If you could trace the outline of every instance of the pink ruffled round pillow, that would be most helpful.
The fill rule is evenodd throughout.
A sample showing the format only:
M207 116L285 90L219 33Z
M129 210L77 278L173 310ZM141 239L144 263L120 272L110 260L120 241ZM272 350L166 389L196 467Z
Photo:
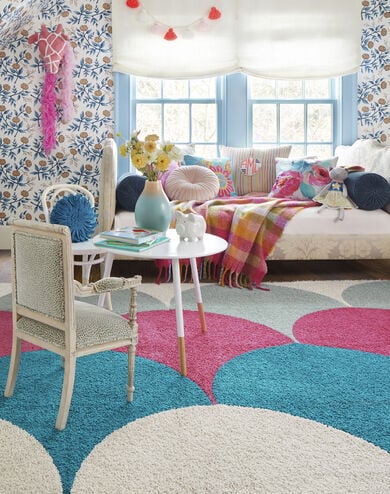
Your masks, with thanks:
M190 166L182 166L172 171L165 183L165 191L171 201L172 200L187 201L187 200L206 201L217 197L219 189L219 181L215 173L205 167L196 165Z

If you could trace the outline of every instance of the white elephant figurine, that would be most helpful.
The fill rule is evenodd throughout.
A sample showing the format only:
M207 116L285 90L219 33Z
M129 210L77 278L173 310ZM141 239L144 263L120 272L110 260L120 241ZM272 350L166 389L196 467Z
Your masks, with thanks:
M180 238L180 241L184 241L187 240L191 242L202 239L206 231L206 222L202 216L194 213L185 214L180 211L176 211L176 231Z

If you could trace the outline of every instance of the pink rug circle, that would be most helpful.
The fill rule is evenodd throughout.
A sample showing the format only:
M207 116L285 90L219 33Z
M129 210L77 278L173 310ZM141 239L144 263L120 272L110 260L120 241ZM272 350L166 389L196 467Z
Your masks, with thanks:
M293 329L293 333L299 342L309 344L348 349L358 350L390 356L390 310L365 308L335 308L311 313L304 316L295 322Z

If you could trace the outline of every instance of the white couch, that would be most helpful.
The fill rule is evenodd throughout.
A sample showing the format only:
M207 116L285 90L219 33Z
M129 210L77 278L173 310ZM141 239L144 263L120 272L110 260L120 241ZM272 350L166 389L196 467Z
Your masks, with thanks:
M344 220L335 222L335 210L325 209L319 213L317 206L305 209L297 214L289 221L268 260L314 260L347 259L390 259L390 214L381 209L370 211L355 209L346 210ZM126 211L115 211L115 193L117 154L115 142L110 138L106 143L104 150L102 173L103 177L99 201L100 229L108 229L113 226L135 225L134 214ZM383 146L373 140L358 140L351 146L339 146L334 153L339 157L337 165L361 165L365 167L365 171L371 171L380 174L390 181L390 146Z

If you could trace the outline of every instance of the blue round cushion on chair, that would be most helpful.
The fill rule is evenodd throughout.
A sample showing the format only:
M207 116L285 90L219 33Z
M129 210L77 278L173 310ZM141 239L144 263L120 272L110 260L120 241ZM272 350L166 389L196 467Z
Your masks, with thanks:
M122 176L119 180L116 189L116 200L117 208L127 211L134 212L136 203L145 186L146 177L129 173Z
M384 177L378 174L370 172L351 172L345 181L348 191L348 195L360 209L369 210L382 209L390 200L390 185Z
M77 243L87 241L92 237L97 225L97 216L95 210L91 205L88 199L83 194L70 194L59 199L54 206L50 215L50 222L54 224L59 224L68 226L71 232L72 243L73 242Z

